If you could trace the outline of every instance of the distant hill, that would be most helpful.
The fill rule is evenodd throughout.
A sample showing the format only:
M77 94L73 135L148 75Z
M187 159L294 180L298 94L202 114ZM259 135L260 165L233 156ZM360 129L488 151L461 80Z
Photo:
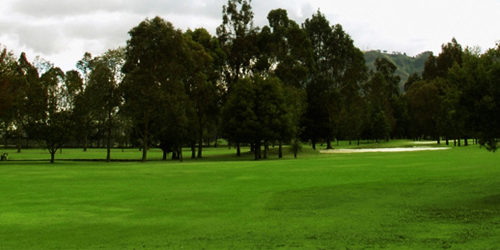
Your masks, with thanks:
M369 69L375 70L374 61L375 63L376 58L386 58L394 63L398 68L396 74L400 75L401 80L400 84L400 88L403 92L404 84L407 80L409 76L415 73L421 74L424 68L425 63L431 53L432 52L425 52L413 57L408 56L404 53L395 52L391 53L387 53L386 51L375 50L377 51L368 51L364 52L365 58L366 63Z

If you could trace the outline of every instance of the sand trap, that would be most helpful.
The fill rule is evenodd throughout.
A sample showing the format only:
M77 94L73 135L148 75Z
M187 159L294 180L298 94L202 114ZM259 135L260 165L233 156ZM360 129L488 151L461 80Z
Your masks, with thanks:
M366 149L341 149L325 150L321 150L320 153L359 153L378 152L407 152L416 151L437 150L444 150L451 149L448 147L408 147L406 148L388 148Z
M416 141L414 142L413 143L413 144L428 145L433 144L437 144L437 141Z

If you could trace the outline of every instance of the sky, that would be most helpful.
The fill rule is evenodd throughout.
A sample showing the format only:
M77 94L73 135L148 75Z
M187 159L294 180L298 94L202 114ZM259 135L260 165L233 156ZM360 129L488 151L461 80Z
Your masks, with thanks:
M183 31L189 29L204 28L214 35L216 29L222 22L222 7L228 0L0 0L0 45L14 52L16 56L25 51L30 62L38 56L67 71L75 68L75 64L87 51L96 57L110 49L125 45L129 38L128 31L147 18L161 17ZM363 50L377 50L406 53L411 56L427 51L432 51L437 55L441 50L441 45L451 41L454 37L464 47L479 46L483 51L495 47L500 38L500 0L340 0L252 0L251 4L255 15L254 20L255 25L261 27L267 24L267 15L270 10L279 8L286 9L290 18L301 24L319 10L325 15L331 25L341 24L346 32L351 35L357 47Z

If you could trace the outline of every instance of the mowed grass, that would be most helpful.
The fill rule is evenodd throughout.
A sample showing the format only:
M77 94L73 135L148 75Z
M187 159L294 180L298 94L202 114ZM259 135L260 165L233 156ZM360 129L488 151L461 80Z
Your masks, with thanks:
M56 156L56 163L11 161L0 163L0 249L446 249L500 249L500 155L474 146L455 148L448 150L395 153L319 154L306 147L296 160L288 153L284 159L278 161L273 153L270 160L254 161L248 152L241 158L233 157L234 151L223 148L207 150L203 160L134 162L89 162L57 161L64 156L81 155L77 150L63 150L63 155ZM36 158L33 151L27 150L19 155L9 154L14 158ZM130 151L127 158L140 158L140 152Z

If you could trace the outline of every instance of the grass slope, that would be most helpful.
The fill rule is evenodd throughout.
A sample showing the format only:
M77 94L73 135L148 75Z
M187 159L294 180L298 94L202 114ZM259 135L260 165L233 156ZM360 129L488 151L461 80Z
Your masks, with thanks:
M306 150L296 161L289 156L283 160L252 161L250 155L240 158L216 155L235 152L226 149L208 150L206 159L181 163L156 161L144 163L128 162L111 163L99 162L58 162L51 164L44 162L0 162L0 249L301 249L500 249L500 200L498 155L471 146L442 151L325 155Z

